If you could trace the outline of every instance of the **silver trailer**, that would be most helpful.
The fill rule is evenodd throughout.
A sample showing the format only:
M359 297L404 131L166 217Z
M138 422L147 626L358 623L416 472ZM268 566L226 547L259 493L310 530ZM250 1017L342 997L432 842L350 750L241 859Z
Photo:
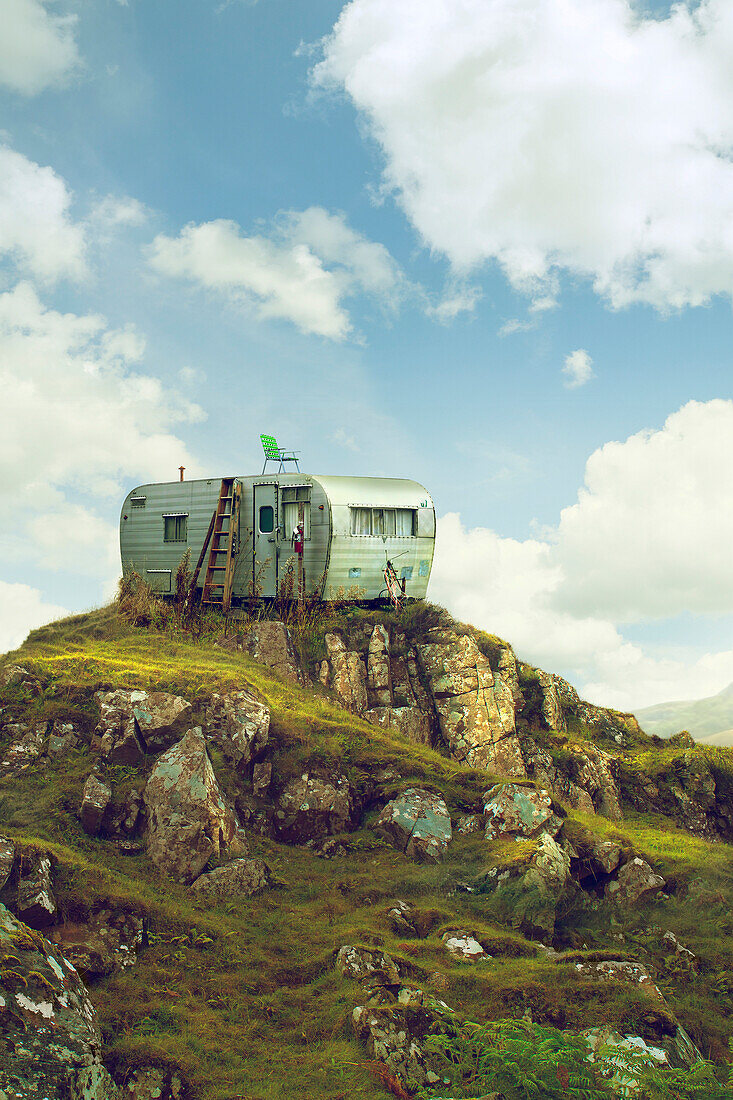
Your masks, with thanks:
M317 593L323 599L375 600L385 593L384 570L387 559L392 562L409 598L425 598L434 552L435 516L432 498L424 487L412 480L277 473L226 479L233 520L224 519L220 543L211 543L232 571L231 593L234 598L274 597L298 575L293 540L301 504L304 522L303 562L306 594ZM157 592L173 592L176 567L189 548L192 568L202 554L197 583L203 589L207 574L207 556L202 553L212 519L223 497L225 480L205 479L141 485L126 496L120 518L120 543L123 572L137 571ZM225 542L232 548L227 559L223 548Z

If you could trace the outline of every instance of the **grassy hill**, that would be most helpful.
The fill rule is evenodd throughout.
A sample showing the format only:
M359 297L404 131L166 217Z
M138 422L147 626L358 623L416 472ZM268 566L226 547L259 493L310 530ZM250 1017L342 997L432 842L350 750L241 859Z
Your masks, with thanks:
M666 892L621 914L593 894L570 893L560 914L554 942L562 961L521 928L513 911L470 885L514 866L526 848L511 839L487 844L482 833L455 834L443 863L412 863L371 830L380 803L409 787L441 792L454 821L476 809L495 777L452 760L443 749L410 742L343 710L320 685L301 687L288 683L240 651L221 647L212 633L200 638L128 625L113 607L38 629L5 663L24 666L41 689L10 686L0 689L0 750L6 751L16 722L74 721L84 742L57 764L50 758L0 782L0 831L27 852L51 852L65 921L82 921L98 907L127 909L145 920L147 945L133 967L90 981L90 993L101 1020L106 1064L122 1082L135 1066L170 1066L182 1075L184 1096L201 1100L285 1100L297 1096L339 1100L407 1095L355 1037L351 1024L353 1008L365 996L333 967L340 946L357 943L388 952L411 980L469 1022L524 1021L570 1033L601 1025L636 1034L655 1012L643 987L598 979L588 968L608 958L636 961L649 970L673 1012L706 1058L725 1064L733 1031L732 857L729 845L693 835L666 817L625 807L619 823L561 806L567 843L581 852L590 839L609 841L648 860L667 882ZM95 692L120 687L164 691L183 696L201 711L210 693L249 689L271 709L273 783L276 787L307 768L344 773L357 791L379 783L378 795L332 858L322 859L317 850L249 832L248 849L270 866L275 887L256 896L213 903L194 897L189 887L163 877L144 850L126 852L111 837L86 835L76 815L94 754ZM675 749L645 743L626 752L624 769L644 782L672 767ZM443 930L469 928L489 952L487 962L472 967L449 956L441 941ZM573 759L573 746L591 743L594 730L578 725L555 743L551 733L533 730L560 762ZM419 914L420 935L405 938L388 914L399 899ZM209 750L221 789L235 800L236 780L220 753ZM118 766L109 772L118 799L139 779L134 768ZM661 937L670 930L695 956L678 955ZM693 1096L681 1088L658 1096ZM343 623L361 613L343 611Z
M733 745L733 683L713 697L693 701L681 701L658 704L635 712L643 728L648 732L663 737L668 737L681 730L688 730L697 741L724 746Z

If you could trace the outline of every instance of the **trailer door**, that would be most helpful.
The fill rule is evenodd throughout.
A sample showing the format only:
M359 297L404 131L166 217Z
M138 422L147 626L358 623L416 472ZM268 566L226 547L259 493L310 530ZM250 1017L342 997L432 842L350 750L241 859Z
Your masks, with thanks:
M253 592L255 596L271 597L277 595L277 552L279 540L277 484L254 484L254 505L253 529L254 533L254 567Z

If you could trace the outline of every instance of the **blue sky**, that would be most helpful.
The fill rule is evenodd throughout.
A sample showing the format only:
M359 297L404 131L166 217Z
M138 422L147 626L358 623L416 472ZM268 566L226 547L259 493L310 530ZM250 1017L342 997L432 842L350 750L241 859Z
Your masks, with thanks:
M259 431L302 450L307 470L416 477L430 488L441 518L432 594L461 616L511 639L521 655L569 677L593 699L627 707L712 693L733 680L733 589L727 551L732 529L731 293L733 289L732 16L724 0L670 6L613 0L473 0L232 1L0 0L0 13L12 32L0 47L0 362L6 401L0 412L0 649L18 643L29 626L108 598L117 573L116 527L121 497L139 481L171 479L182 461L192 475L259 470Z

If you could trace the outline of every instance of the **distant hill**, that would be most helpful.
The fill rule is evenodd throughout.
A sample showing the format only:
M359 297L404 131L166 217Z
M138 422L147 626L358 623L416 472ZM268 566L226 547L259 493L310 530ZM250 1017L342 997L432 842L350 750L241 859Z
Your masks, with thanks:
M682 729L688 730L696 740L709 744L729 746L733 745L733 683L714 696L694 701L680 701L658 704L635 712L642 727L646 732L667 738Z

